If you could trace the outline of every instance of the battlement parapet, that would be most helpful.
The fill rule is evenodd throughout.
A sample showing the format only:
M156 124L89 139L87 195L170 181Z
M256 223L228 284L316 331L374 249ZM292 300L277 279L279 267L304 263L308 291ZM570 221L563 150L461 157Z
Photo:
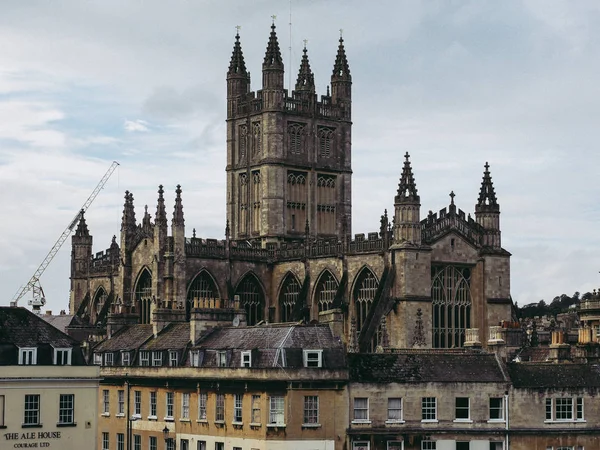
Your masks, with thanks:
M470 215L466 216L460 208L457 212L455 207L451 207L448 211L445 207L439 211L439 215L430 211L427 217L421 221L421 229L422 241L427 244L430 244L447 232L452 229L457 231L463 235L470 243L479 248L482 244L483 227L474 220Z

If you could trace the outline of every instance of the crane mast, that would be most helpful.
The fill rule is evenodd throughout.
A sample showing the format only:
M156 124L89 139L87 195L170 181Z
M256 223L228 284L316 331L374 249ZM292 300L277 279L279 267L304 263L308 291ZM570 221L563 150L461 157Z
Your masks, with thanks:
M67 227L62 233L44 259L26 285L24 286L16 293L11 302L11 306L17 306L18 301L28 292L32 290L33 298L27 302L35 312L39 313L41 308L45 303L44 293L40 282L40 278L79 221L81 217L87 210L90 206L116 169L119 164L117 161L113 161L111 165L98 184L89 196L81 208Z

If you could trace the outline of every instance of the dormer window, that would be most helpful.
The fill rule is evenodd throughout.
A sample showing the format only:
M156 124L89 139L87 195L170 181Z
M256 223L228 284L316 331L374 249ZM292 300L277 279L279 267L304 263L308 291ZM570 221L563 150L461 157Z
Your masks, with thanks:
M93 364L96 365L101 365L102 363L102 354L100 353L94 353L93 360Z
M304 367L311 367L318 368L322 367L322 350L303 350L303 357Z
M107 352L106 354L105 352L105 357L104 362L105 360L105 366L113 366L114 363L113 354L112 352Z
M177 351L169 351L169 366L174 367L178 365L178 355Z
M200 367L201 363L201 353L199 350L195 350L190 352L190 365L193 367Z
M19 348L19 362L18 360L19 365L37 365L37 348L32 347L30 348Z
M130 352L126 351L122 351L121 354L122 365L125 366L130 366Z
M162 352L158 351L154 351L153 353L152 351L152 366L161 366L162 364Z
M140 354L140 363L139 361L140 366L149 366L150 357L148 351L141 351Z
M53 360L55 365L71 365L71 348L55 348L53 357L54 356Z
M245 351L241 352L241 367L251 368L251 352L249 351Z
M227 367L227 353L223 351L219 351L218 353L217 351L217 366L220 367Z

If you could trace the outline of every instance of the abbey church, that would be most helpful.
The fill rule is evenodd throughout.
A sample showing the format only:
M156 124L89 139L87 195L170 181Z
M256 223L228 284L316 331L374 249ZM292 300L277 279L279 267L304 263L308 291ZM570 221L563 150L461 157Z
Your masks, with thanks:
M489 168L486 162L473 217L456 206L452 194L449 206L422 217L420 199L408 152L399 173L399 186L389 186L390 213L374 219L374 232L352 235L352 77L342 37L338 43L328 92L317 95L306 47L304 49L294 90L284 89L284 66L275 29L272 25L262 66L262 89L251 91L239 33L236 37L227 75L227 107L226 222L224 239L201 238L185 220L183 187L176 186L173 215L166 214L163 186L159 186L155 214L146 211L138 222L132 192L126 192L119 239L115 237L107 250L95 253L88 224L82 216L72 240L70 311L102 330L132 324L187 322L199 311L221 325L252 327L268 323L327 323L350 351L363 352L403 348L459 348L469 341L486 345L491 328L511 319L510 254L501 247L500 211ZM467 330L477 330L478 335L467 337Z

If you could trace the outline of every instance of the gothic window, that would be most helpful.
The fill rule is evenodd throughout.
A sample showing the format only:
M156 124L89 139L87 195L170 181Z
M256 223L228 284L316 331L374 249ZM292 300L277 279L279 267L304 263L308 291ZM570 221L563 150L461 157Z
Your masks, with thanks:
M151 313L152 291L152 278L150 273L147 269L143 269L143 271L139 277L134 291L136 304L140 315L140 323L145 324L151 323Z
M471 296L470 291L471 271L470 267L452 266L432 266L432 288L433 330L433 348L457 348L463 346L465 339L465 330L471 326Z
M359 337L365 323L376 294L379 284L379 283L374 274L368 268L364 268L358 276L355 284L353 296L354 298L356 322L356 332ZM374 351L379 343L380 337L380 326L377 332L374 336L371 345L371 351Z
M262 138L261 123L259 122L255 122L252 124L253 152L253 156L260 155L261 151L262 142Z
M95 317L97 319L103 308L106 300L108 296L106 292L103 287L100 287L97 291L93 301Z
M264 295L261 287L258 281L254 275L248 273L238 285L236 292L240 300L240 304L246 310L247 316L246 318L248 326L252 326L263 320L264 310Z
M318 128L319 151L321 157L327 157L331 156L332 149L333 145L334 134L334 130L330 128L322 127Z
M303 232L306 219L307 185L307 172L293 172L288 172L287 187L287 210L288 214L287 221L287 225L288 231L295 232Z
M239 205L240 209L239 214L239 232L242 236L248 233L247 225L248 219L248 177L246 173L239 173Z
M256 233L260 232L260 192L261 176L260 171L253 171L252 174L252 231Z
M333 275L327 269L318 280L316 291L316 299L318 308L318 312L320 312L332 309L334 301L339 285L339 284Z
M186 314L188 321L190 317L190 311L193 305L194 300L219 298L218 289L211 275L206 270L202 270L193 280L188 289L186 307Z
M283 281L279 298L280 316L281 322L287 322L291 320L293 310L299 296L300 290L300 285L297 279L292 273L288 273Z
M288 125L289 148L290 154L301 154L303 147L303 137L305 126L302 124L292 123Z
M317 179L317 232L324 234L335 234L336 230L336 177L333 175L318 174Z
M248 135L248 128L246 124L239 126L239 137L238 146L239 162L245 161L247 151Z

